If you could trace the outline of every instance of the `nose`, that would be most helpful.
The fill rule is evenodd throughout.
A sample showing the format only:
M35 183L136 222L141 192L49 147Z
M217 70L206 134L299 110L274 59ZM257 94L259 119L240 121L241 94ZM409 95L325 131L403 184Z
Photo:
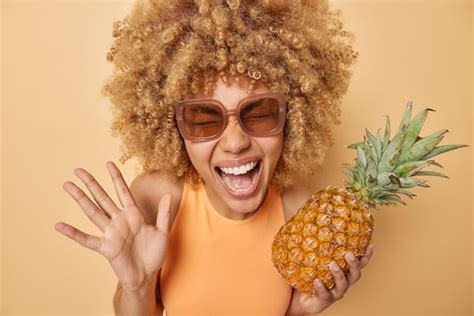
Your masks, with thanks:
M229 152L235 154L237 154L250 147L250 138L241 128L236 118L229 118L228 123L219 141L219 145L223 151Z

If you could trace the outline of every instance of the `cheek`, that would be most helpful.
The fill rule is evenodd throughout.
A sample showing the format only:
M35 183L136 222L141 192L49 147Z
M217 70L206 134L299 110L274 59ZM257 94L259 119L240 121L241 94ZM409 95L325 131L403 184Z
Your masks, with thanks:
M214 146L214 142L210 142L194 143L189 141L185 141L185 147L188 155L195 169L199 172L206 170L205 168L209 165L209 161L210 161Z
M283 147L283 137L282 135L280 136L270 137L266 139L262 139L262 143L261 141L260 146L261 147L265 154L267 159L274 165L276 165L281 155Z

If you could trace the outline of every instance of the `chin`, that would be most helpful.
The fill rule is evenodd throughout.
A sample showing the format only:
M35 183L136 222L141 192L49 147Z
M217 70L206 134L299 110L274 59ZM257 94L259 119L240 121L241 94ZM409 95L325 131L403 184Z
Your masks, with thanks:
M259 193L254 196L251 198L244 200L241 199L237 200L233 199L229 201L229 205L235 212L244 214L251 213L257 210L262 203L266 195Z

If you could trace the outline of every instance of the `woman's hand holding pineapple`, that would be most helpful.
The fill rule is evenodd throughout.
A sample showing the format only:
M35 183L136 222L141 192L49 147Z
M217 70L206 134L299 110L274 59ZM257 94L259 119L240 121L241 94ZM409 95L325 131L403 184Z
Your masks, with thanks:
M351 253L346 253L345 258L349 268L346 274L333 260L330 268L335 280L335 286L331 289L327 289L322 283L318 283L318 278L314 282L314 287L317 293L316 295L312 295L293 290L292 300L287 314L288 316L305 314L310 313L320 313L336 301L342 299L348 288L359 280L361 276L361 269L366 266L373 253L373 244L366 248L365 255L358 259ZM351 260L350 254L352 254L352 258Z
M165 194L159 203L156 226L149 225L134 200L126 183L117 167L111 162L107 162L107 168L112 178L118 196L123 209L119 209L92 175L80 168L76 169L75 173L84 183L93 196L98 205L94 204L84 192L72 182L67 182L62 186L77 202L91 221L103 232L103 236L99 237L87 234L65 223L57 223L55 227L57 231L74 240L83 246L93 250L105 256L122 284L124 290L133 291L138 291L149 282L153 282L163 262L167 243L167 238L169 227L169 213L171 198L171 194Z

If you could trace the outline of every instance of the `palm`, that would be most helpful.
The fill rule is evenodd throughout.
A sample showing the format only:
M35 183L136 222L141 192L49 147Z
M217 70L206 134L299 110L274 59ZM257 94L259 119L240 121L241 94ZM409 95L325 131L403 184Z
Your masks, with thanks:
M319 313L327 307L327 301L323 299L318 296L301 293L295 290L294 295L296 296L296 300L299 301L303 308L306 314L307 313Z
M166 234L160 231L154 226L147 224L138 209L131 209L120 213L112 219L109 226L107 226L101 239L101 246L99 250L109 261L117 276L123 283L128 284L133 287L134 280L141 280L156 271L161 267L163 261L167 239Z
M109 167L123 210L119 209L93 177L82 169L77 169L77 174L90 190L99 207L95 204L74 184L66 183L64 187L80 205L88 217L103 233L102 238L86 234L68 224L58 223L55 229L84 246L100 253L107 258L117 276L123 285L131 289L137 289L160 268L163 262L166 248L169 216L170 196L163 197L160 202L156 227L148 224L135 202L122 176L113 163Z
M314 283L315 294L311 295L294 290L288 313L289 314L316 314L321 312L337 300L341 299L350 286L359 280L361 276L361 269L366 266L373 253L373 243L366 250L365 254L357 260L351 251L344 256L349 268L347 272L340 268L338 269L331 268L331 270L335 280L335 285L332 289L328 289L320 283L319 287L316 279ZM338 265L335 261L334 264Z

